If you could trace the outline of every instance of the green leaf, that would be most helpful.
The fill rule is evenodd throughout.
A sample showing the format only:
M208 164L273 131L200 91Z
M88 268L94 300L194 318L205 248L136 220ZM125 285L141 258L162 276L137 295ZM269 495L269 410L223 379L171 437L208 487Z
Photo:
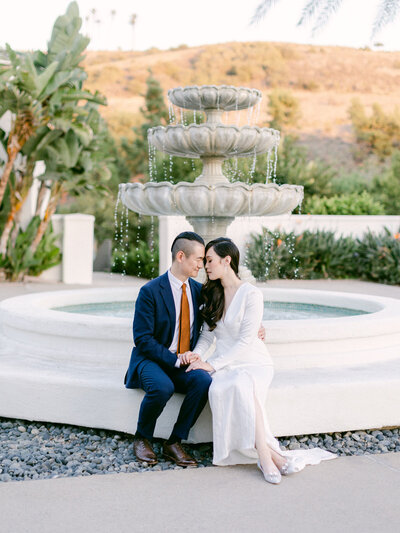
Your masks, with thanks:
M89 144L93 138L93 132L89 125L82 123L71 123L71 128L74 132L80 141L85 147L89 145Z
M50 81L57 69L59 64L58 61L55 61L49 65L37 78L37 82L38 96L39 99L41 97L42 93L47 93L46 89Z

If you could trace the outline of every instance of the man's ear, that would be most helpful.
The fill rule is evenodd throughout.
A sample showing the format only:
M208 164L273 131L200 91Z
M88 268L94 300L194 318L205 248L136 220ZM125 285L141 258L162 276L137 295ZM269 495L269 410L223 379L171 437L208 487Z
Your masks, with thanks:
M181 250L177 252L176 257L177 261L181 263L185 255L183 251Z

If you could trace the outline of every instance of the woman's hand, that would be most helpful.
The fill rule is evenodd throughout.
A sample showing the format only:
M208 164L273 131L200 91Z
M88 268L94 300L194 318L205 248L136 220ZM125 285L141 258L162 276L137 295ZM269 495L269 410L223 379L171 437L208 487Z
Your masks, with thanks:
M200 355L195 353L191 351L188 351L182 354L178 354L178 358L180 359L181 366L189 365L190 364L201 359Z
M265 329L263 325L261 323L260 328L258 332L258 338L263 341L265 341Z
M198 360L190 364L186 371L187 372L192 371L190 370L202 369L208 372L214 372L215 370L210 364L204 361L200 360Z

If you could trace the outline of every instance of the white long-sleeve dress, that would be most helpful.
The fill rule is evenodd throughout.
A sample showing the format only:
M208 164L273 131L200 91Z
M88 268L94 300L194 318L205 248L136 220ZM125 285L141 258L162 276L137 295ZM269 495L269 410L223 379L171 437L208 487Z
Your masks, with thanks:
M273 377L273 362L265 344L258 337L258 331L262 320L264 307L262 293L254 286L246 282L239 286L223 319L218 322L216 328L211 332L206 323L194 351L203 358L216 338L215 352L206 360L216 370L212 374L213 379L209 391L209 401L212 413L213 425L213 463L217 465L225 465L255 463L258 457L255 447L255 397L263 411L266 436L268 445L282 455L294 455L298 457L299 470L308 464L318 464L321 460L335 458L335 454L316 448L309 450L281 451L277 440L273 436L270 430L265 409L268 390Z

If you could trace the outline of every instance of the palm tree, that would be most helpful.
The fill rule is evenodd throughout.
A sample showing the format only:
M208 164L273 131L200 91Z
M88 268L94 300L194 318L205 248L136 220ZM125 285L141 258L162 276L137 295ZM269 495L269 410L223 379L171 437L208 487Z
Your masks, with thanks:
M129 22L132 27L132 51L134 48L134 43L135 27L137 19L137 15L136 14L132 14L130 18Z
M302 25L313 20L312 34L314 34L324 26L326 25L330 18L340 7L344 0L307 0L302 10L298 25ZM385 26L396 18L400 10L400 0L381 0L377 10L377 13L373 25L371 35L371 39ZM273 6L279 0L262 0L258 6L251 20L252 24L259 22Z

